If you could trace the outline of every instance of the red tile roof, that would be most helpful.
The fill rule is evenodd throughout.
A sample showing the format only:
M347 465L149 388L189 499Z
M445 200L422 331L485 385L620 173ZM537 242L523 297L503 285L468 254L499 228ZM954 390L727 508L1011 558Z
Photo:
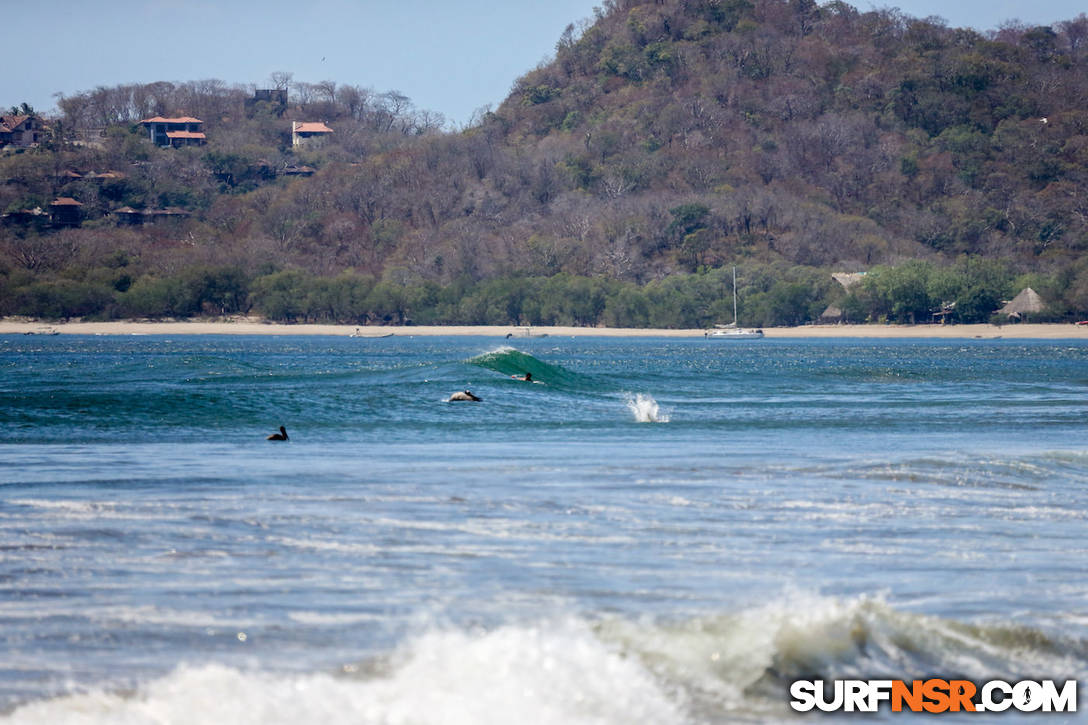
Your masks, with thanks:
M31 116L26 115L8 115L6 116L0 116L0 129L7 131L14 131Z
M293 122L293 131L297 133L333 133L332 129L328 127L323 123L319 122Z
M171 124L190 123L204 123L199 119L188 117L168 118L157 116L153 118L145 119L140 121L141 124L155 123L167 123Z
M82 204L74 199L69 197L58 197L55 201L51 203L51 206L82 206Z

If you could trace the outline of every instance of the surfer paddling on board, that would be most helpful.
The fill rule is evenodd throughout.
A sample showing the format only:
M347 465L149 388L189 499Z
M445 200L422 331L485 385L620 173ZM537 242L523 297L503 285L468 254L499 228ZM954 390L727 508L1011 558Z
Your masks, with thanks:
M527 382L533 382L531 372L527 372L523 375L512 375L511 377L514 379Z

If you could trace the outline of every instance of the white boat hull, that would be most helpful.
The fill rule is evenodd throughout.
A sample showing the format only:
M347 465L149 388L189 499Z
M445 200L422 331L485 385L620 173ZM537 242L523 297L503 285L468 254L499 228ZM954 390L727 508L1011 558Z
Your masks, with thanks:
M754 329L718 329L708 333L707 337L718 339L756 339L763 338L764 334L762 330Z

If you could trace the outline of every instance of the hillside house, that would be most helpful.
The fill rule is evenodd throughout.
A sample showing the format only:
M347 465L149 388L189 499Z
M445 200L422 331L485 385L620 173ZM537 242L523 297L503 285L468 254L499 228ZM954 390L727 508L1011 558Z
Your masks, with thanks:
M125 206L110 212L119 226L138 226L146 224L155 224L167 221L184 219L190 217L190 212L177 208L155 209L147 209L139 210L129 206Z
M34 208L14 209L6 213L0 214L0 223L6 226L14 226L27 227L32 225L40 231L46 226L49 220L49 215L39 207Z
M10 145L19 148L29 148L37 145L44 137L44 127L40 118L33 115L1 115L0 120L0 148Z
M846 292L850 292L851 288L863 281L866 273L862 272L860 273L836 273L832 274L833 279L839 283Z
M82 220L81 203L70 197L60 197L50 204L50 210L52 225L55 227L76 227L80 226Z
M189 117L165 118L160 116L139 121L148 131L150 140L158 146L163 147L176 147L192 145L203 145L206 141L206 137L203 131L203 120Z
M124 180L126 177L123 173L115 171L109 170L101 173L90 172L86 174L84 178L90 180L98 182L112 182Z
M285 176L301 176L308 177L313 175L317 170L312 167L304 165L300 166L296 165L285 165L285 166L280 173Z
M333 134L333 130L321 122L297 122L292 122L292 144L296 147L318 143L327 138L329 134Z

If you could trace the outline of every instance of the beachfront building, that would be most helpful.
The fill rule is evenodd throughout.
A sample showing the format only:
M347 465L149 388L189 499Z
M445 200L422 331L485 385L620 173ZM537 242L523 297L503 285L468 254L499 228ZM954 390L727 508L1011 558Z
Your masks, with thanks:
M842 297L839 301L828 306L820 316L817 321L822 324L840 324L846 321L846 315L842 307ZM840 284L845 293L849 293L852 288L861 283L866 273L862 272L860 273L836 273L832 274L833 279Z
M1011 321L1027 321L1028 314L1037 314L1045 311L1046 305L1039 295L1032 288L1027 287L1001 308L997 314L1006 316Z
M842 324L845 320L844 310L838 305L833 304L828 306L816 321L821 324Z
M313 145L322 141L334 131L322 122L300 122L296 121L292 123L292 142L293 146L297 147L305 145Z
M150 140L158 146L163 147L177 147L191 145L203 145L206 141L206 137L203 131L203 120L187 117L166 118L162 116L139 121L148 132Z

